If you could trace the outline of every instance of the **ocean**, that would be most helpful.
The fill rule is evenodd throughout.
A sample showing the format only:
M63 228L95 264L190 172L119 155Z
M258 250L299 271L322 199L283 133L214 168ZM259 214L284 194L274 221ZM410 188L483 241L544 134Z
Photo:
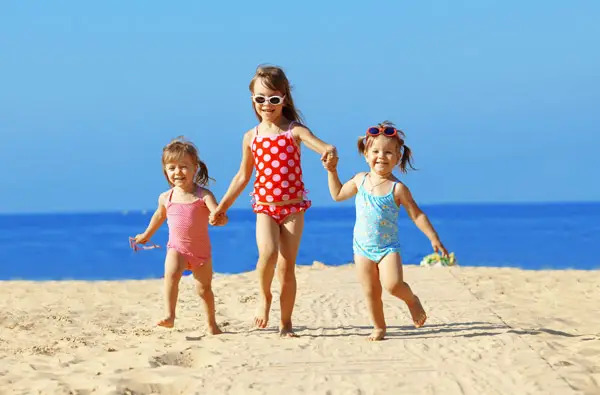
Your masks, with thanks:
M422 206L448 249L455 252L459 265L474 266L514 267L533 270L546 269L600 269L600 259L595 253L600 244L600 203L540 203L536 204L459 204ZM50 214L0 214L0 280L63 280L67 279L102 280L160 278L163 272L165 249L168 233L166 222L151 240L164 248L137 252L129 250L128 237L143 232L153 211L108 213ZM341 265L352 261L352 232L355 216L354 207L313 207L306 212L305 228L297 261L299 265L309 265L316 260L329 265ZM213 249L213 266L216 273L238 273L253 270L257 259L255 239L255 215L250 209L233 209L228 212L229 224L223 227L211 227L210 232ZM403 211L398 225L403 249L402 257L405 264L418 264L422 257L432 252L429 242Z

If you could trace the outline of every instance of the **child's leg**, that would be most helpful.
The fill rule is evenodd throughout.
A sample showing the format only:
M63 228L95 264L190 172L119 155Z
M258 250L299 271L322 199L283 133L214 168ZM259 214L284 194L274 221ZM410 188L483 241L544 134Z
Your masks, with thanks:
M427 317L418 297L414 295L408 284L403 281L403 272L401 258L399 253L392 253L385 256L379 264L379 269L381 282L384 288L393 295L405 301L411 314L415 327L421 327L426 322Z
M196 288L199 295L204 300L204 306L207 319L207 326L210 334L220 334L222 332L216 324L214 296L211 285L213 272L212 269L212 263L209 259L209 261L199 266L195 266L193 269L193 275L196 281Z
M363 256L355 254L354 259L359 279L366 297L368 310L369 310L371 320L374 326L374 329L368 340L380 340L384 338L386 331L386 325L384 315L382 299L382 289L379 277L378 267L376 263Z
M257 264L257 273L259 278L260 296L261 297L260 306L254 319L254 325L259 328L266 328L268 322L271 303L272 299L271 288L277 258L279 242L279 227L277 223L267 215L259 213L257 214L256 231L256 237L259 256Z
M292 329L292 314L294 307L297 287L295 273L295 265L304 225L304 212L289 215L280 227L280 234L279 253L277 263L277 275L281 286L280 301L281 314L280 329L280 336L294 337L296 336Z
M185 262L182 256L175 249L168 249L165 260L164 281L165 303L166 318L158 322L157 325L169 328L172 328L174 325L176 305L178 296L178 287L184 268Z

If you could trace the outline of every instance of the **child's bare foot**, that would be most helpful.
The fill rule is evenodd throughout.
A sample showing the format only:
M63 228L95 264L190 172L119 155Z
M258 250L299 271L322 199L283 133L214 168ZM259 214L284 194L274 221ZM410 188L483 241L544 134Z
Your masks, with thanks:
M220 330L220 328L215 324L209 324L207 330L210 335L216 335L224 333Z
M427 318L426 313L421 303L419 298L414 294L414 301L411 303L407 303L409 310L416 328L419 328L423 326Z
M254 320L254 326L258 328L266 328L268 323L269 317L270 307L271 305L272 295L263 295L261 304L258 308Z
M384 339L386 333L386 329L384 328L374 328L372 332L368 337L367 339L370 341L378 341Z
M159 326L161 326L167 328L173 328L174 326L175 317L168 317L166 318L161 320L156 324Z
M279 333L280 337L291 337L289 338L296 337L300 337L293 331L292 324L290 323L288 324L281 324L280 327Z

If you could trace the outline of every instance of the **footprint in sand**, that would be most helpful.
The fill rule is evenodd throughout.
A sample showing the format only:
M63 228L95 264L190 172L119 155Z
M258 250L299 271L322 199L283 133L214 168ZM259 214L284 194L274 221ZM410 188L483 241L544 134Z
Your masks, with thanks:
M253 295L249 295L247 296L240 296L239 298L239 302L241 303L245 303L256 300L256 297Z
M205 349L197 349L189 348L181 351L175 351L157 355L149 358L149 365L154 368L167 365L184 367L189 368L200 368L202 367L213 366L219 362L222 358L218 353Z

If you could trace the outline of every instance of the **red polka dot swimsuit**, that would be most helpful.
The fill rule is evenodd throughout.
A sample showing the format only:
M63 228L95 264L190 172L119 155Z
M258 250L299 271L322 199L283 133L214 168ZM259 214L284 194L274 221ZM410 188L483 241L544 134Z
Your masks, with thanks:
M253 155L256 172L256 179L252 195L254 212L267 214L280 225L288 215L298 212L304 211L310 207L311 202L305 199L306 192L302 180L302 172L300 162L300 150L291 132L294 122L292 122L286 132L276 135L262 136L258 135L258 125L255 129L255 133L251 143L251 151ZM297 200L299 197L303 201L287 204L271 205L267 203L284 203L291 200ZM259 202L268 204L259 204Z

